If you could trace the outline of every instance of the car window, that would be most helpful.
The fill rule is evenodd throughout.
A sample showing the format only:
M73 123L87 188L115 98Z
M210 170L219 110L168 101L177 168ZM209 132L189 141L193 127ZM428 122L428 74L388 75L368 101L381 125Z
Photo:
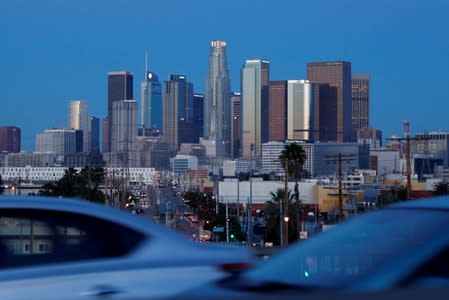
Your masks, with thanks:
M84 215L46 210L12 209L0 210L0 268L7 268L20 267L40 264L44 264L116 257L125 255L133 250L143 238L143 234L126 227L104 220Z
M419 253L428 246L428 242L441 237L441 228L449 227L449 216L447 212L434 210L390 209L375 212L356 217L345 223L340 224L328 232L324 232L312 239L294 245L268 260L247 274L250 278L258 280L280 282L305 286L326 286L330 287L348 285L374 271L379 267L389 263L413 249L414 253Z

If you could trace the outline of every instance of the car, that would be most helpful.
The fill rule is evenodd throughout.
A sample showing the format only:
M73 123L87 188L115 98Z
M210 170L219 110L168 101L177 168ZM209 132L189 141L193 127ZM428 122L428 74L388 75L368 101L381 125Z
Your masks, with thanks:
M255 259L250 251L242 247L233 247L226 245L202 244L192 241L186 236L153 222L142 216L136 216L118 209L81 200L26 196L0 196L0 299L96 299L101 296L109 296L113 299L158 299L174 295L195 286L224 277L230 272L237 272L252 265Z
M186 292L184 299L212 298L217 299L264 299L269 296L282 298L321 299L331 298L336 299L423 299L441 299L449 295L449 196L409 201L390 205L349 218L331 229L317 234L309 239L299 241L279 251L253 268L233 276L210 283Z

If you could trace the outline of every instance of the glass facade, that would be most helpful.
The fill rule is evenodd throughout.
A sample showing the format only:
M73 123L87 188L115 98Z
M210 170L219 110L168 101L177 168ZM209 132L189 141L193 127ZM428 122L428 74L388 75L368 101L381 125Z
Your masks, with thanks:
M369 98L370 84L369 75L365 74L353 74L352 77L352 133L354 137L354 140L356 140L357 134L357 130L369 127L369 114L370 112L369 107L370 103Z
M153 72L147 71L145 78L141 85L141 105L140 109L141 121L141 127L146 128L153 128L162 131L162 91L161 84L157 75Z
M112 114L113 106L113 101L128 100L133 100L133 73L126 71L120 71L118 72L109 72L108 75L108 120L107 124L108 126L107 135L103 135L103 139L108 139L102 144L104 145L103 152L111 152L111 138L112 134L111 129L112 125L114 122Z
M178 150L181 143L192 143L193 137L193 84L189 82L188 83L185 75L170 75L170 80L164 81L163 104L163 126L164 138L169 145L170 151L174 153Z
M313 62L307 64L307 78L311 83L326 84L330 87L325 89L322 94L320 91L319 106L318 111L321 115L325 108L328 114L333 112L336 114L330 119L335 119L335 129L332 128L331 124L320 124L320 130L330 130L322 133L326 135L326 141L352 142L354 138L352 131L352 101L351 78L351 63L344 61L336 61L334 62ZM326 106L328 103L335 106L335 110L328 110ZM318 120L325 122L329 116L324 117L320 115ZM334 99L334 92L337 94ZM322 125L327 128L321 128Z
M111 160L111 166L127 166L125 167L133 166L133 161L132 156L135 155L135 144L137 133L137 102L134 100L123 100L121 101L114 101L113 106L113 118L111 142L111 151L112 155Z
M288 80L287 121L287 138L293 140L298 140L302 141L313 142L314 136L314 95L313 84L306 80Z
M253 155L260 158L262 143L268 141L269 125L269 117L268 113L269 109L269 61L258 59L256 60L247 60L242 68L241 83L241 113L243 117L241 122L242 126L241 144L242 148L242 154L246 159ZM254 151L251 155L251 145L254 145ZM261 108L264 104L264 109Z
M89 122L87 101L81 100L70 100L68 106L68 128L73 129L82 130L83 139L82 152L89 152L90 147L89 130Z
M269 141L285 141L287 138L287 81L270 81L269 86L269 121L270 125L269 130Z
M231 157L231 126L232 119L231 115L230 84L226 52L226 43L223 41L212 41L210 50L208 76L206 83L205 99L204 104L204 111L207 112L204 116L204 137L215 142L216 150L215 152L218 157Z

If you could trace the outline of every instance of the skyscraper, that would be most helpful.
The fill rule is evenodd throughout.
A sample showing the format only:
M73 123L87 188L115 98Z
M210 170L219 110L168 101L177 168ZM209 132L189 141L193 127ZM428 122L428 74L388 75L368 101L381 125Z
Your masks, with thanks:
M370 81L368 74L353 74L352 77L352 133L355 139L357 135L357 129L368 128L370 123L369 116L370 111L369 109L370 103L369 99Z
M231 136L232 152L233 158L238 158L240 155L240 150L241 128L241 94L239 93L232 93L231 96L231 101L232 107L231 105L232 125L232 138Z
M261 151L262 143L268 141L269 125L269 107L268 103L269 99L269 61L260 59L254 60L246 60L242 69L241 82L241 104L242 126L241 147L243 157L248 158L251 154L251 144L254 148L253 156L260 157L262 152Z
M230 83L227 63L226 50L226 43L223 41L212 41L210 50L208 76L206 83L205 99L204 104L204 137L214 143L216 148L216 157L231 156L231 113L230 90Z
M203 94L195 93L193 96L193 143L199 143L200 138L203 136L204 132L204 96Z
M284 142L287 138L287 83L286 79L281 81L269 81L269 121L270 125L269 132L269 141L280 141Z
M89 130L89 122L87 101L81 100L71 100L68 104L68 128L73 129L82 130L83 139L82 152L89 152L90 147Z
M108 72L108 113L107 120L104 121L104 125L107 125L107 128L102 132L104 133L103 138L106 141L102 144L104 145L103 152L111 152L111 136L112 134L111 129L114 122L112 113L113 107L113 102L123 100L133 100L133 73L126 71L119 71L117 72Z
M192 119L193 113L193 84L188 82L185 75L170 75L169 81L164 81L163 94L163 135L165 140L169 145L170 150L174 155L178 150L181 143L192 143L193 135L192 131L193 125Z
M309 142L314 142L314 85L306 80L288 80L287 105L287 138L291 140L299 140Z
M89 133L90 147L89 152L94 153L100 153L100 146L99 142L100 136L100 122L99 118L91 116L90 118L89 127Z
M5 127L0 127L0 152L7 151L5 152L13 153L17 153L21 151L21 129L17 127L13 126L3 126Z
M158 77L155 73L150 71L145 71L145 80L141 84L141 106L140 110L141 116L141 126L138 127L147 128L153 128L162 131L162 93L161 84L159 81Z
M307 64L307 79L312 83L327 84L331 87L336 88L336 136L329 139L332 140L342 142L348 142L353 141L352 128L352 102L351 79L351 63L344 61L336 61L334 62L312 62ZM322 98L326 93L320 96L319 103L320 107L318 109L320 112L325 109L326 102L331 102L334 100ZM333 93L329 93L331 96Z
M112 119L113 121L111 129L111 161L110 159L111 166L123 167L128 167L135 166L133 157L135 156L135 144L137 133L137 102L134 100L122 100L118 101L114 101L112 109Z
M78 141L82 141L82 135L79 134L81 131L73 129L46 129L44 132L36 135L36 152L41 153L54 153L58 155L67 155L71 154L76 153L81 143Z

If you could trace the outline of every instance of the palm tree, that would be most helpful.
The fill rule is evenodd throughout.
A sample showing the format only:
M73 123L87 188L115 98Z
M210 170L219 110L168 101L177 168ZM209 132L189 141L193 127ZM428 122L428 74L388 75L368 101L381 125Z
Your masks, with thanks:
M266 202L268 203L267 208L265 212L267 229L267 240L281 245L284 241L283 236L283 227L281 227L283 224L283 207L285 192L283 188L279 188L274 192L270 192L271 200ZM291 198L291 191L288 191L289 198Z
M289 225L294 222L288 222L289 215L288 210L289 203L288 202L288 181L289 177L295 177L295 191L294 195L295 201L297 205L301 205L299 198L298 180L299 180L303 165L306 159L306 155L304 150L302 146L295 142L286 144L279 157L279 159L284 169L285 176L284 199L284 209L285 207L284 216L288 219L284 220L286 221L285 231L286 233L285 238L286 236L285 244L288 244L288 236L289 238L288 229Z

